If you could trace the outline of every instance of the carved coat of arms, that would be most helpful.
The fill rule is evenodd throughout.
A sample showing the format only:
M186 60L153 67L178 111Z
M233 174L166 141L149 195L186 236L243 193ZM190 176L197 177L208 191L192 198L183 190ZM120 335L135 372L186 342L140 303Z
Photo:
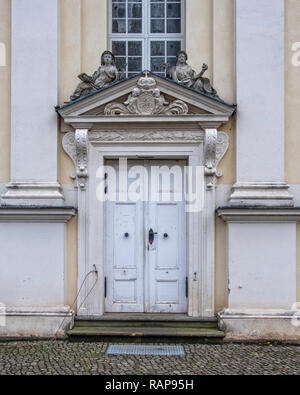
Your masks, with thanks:
M156 80L148 75L145 71L145 76L140 78L137 83L137 87L135 87L124 104L118 103L111 103L106 106L104 112L106 116L119 115L152 115L156 114L171 115L181 115L188 114L188 108L187 104L180 100L176 100L171 103L167 102L157 86Z

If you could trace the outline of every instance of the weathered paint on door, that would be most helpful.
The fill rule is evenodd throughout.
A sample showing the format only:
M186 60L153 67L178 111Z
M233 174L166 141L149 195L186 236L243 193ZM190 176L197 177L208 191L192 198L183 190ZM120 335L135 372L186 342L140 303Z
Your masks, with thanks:
M116 201L106 201L106 312L154 312L181 313L186 312L187 306L186 281L186 224L185 203L183 198L179 201L179 196L183 197L183 169L186 162L172 160L140 161L128 160L127 165L127 183L119 184L120 175L119 162L110 160L106 164L116 169ZM135 189L139 183L139 190L145 201L119 200L122 193ZM174 177L170 175L170 168L177 170L177 183ZM152 245L149 241L150 228L154 232ZM107 183L108 193L112 186L108 176ZM157 180L154 191L153 184L153 179ZM138 172L141 176L135 177Z

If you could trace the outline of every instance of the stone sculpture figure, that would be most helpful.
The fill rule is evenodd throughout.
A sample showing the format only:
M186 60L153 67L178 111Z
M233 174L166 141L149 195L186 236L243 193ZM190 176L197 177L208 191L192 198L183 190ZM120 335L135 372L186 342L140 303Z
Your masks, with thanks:
M185 51L178 51L177 57L176 66L170 67L167 64L167 78L171 79L179 83L183 84L187 86L195 89L201 92L214 97L218 97L216 90L212 87L209 79L202 76L208 70L208 66L204 63L202 67L202 71L198 74L187 64L188 57Z
M80 74L78 77L82 82L78 85L74 93L70 98L71 101L78 99L98 90L116 81L124 78L124 75L123 71L118 71L115 65L115 58L111 51L104 51L101 56L101 66L95 72L92 77L84 73Z

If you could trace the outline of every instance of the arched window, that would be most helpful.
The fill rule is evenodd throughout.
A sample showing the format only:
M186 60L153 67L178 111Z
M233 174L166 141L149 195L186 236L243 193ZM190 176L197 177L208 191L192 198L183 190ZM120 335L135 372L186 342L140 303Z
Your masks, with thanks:
M129 76L136 74L142 70L147 69L164 76L165 75L164 66L165 63L175 64L176 58L176 54L180 49L184 49L184 0L110 0L110 43L112 52L115 54L117 66L126 68L126 75Z

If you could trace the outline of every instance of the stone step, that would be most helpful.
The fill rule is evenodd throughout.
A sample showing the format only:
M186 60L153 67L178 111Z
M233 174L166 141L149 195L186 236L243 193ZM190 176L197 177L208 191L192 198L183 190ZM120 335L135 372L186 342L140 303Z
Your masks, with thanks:
M79 338L87 338L91 337L95 338L99 338L103 337L108 338L120 337L129 338L144 338L148 337L167 338L224 338L224 333L216 328L204 328L182 327L178 328L172 327L154 327L156 326L148 327L142 326L144 327L123 326L119 327L113 326L76 326L72 330L68 331L68 337L72 339Z
M166 321L170 321L175 322L173 321L196 322L217 322L217 317L203 318L195 317L191 317L186 314L180 314L152 313L105 313L103 316L99 317L88 316L84 317L80 316L81 317L76 317L76 321L90 321L88 322L97 321L101 322L106 321L161 321L165 322Z
M123 327L142 328L179 328L196 328L203 329L201 328L212 329L218 329L218 325L217 322L211 321L183 321L179 320L175 321L161 321L145 320L141 321L109 320L95 320L91 321L87 320L75 320L75 327L103 327L101 328L110 327L119 328Z

